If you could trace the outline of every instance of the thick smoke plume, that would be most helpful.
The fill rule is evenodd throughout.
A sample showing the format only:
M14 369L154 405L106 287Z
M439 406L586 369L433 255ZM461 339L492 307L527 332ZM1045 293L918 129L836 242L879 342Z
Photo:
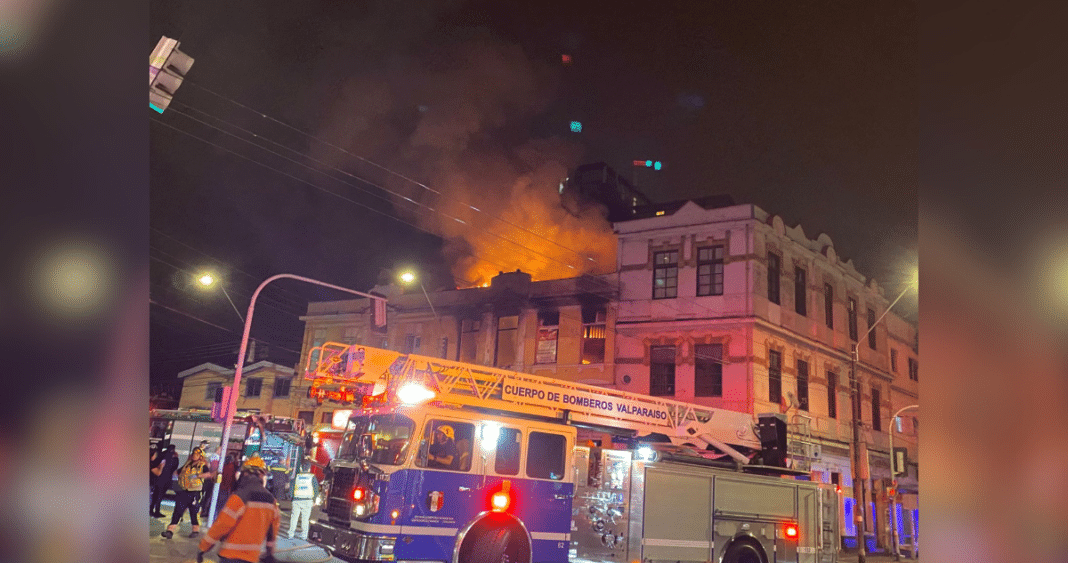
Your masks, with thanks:
M445 251L457 282L463 286L484 284L500 271L524 270L538 280L612 271L615 264L615 241L609 223L596 211L575 217L560 206L559 189L571 169L581 162L583 147L559 136L535 136L529 132L547 119L543 115L555 99L560 74L547 62L532 61L521 48L476 34L440 51L395 57L346 78L335 95L320 135L333 143L410 178L411 182L347 155L325 149L314 157L373 180L390 191L394 210L406 220L446 239Z

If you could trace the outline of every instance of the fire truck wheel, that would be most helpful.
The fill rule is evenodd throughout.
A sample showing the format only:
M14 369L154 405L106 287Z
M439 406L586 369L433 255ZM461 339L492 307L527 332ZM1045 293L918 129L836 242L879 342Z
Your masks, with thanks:
M523 528L514 520L499 522L492 518L486 518L474 525L467 533L462 541L457 557L458 563L531 563L531 545Z
M741 540L733 543L728 549L723 559L723 563L765 563L764 559L759 549L751 542L745 540Z

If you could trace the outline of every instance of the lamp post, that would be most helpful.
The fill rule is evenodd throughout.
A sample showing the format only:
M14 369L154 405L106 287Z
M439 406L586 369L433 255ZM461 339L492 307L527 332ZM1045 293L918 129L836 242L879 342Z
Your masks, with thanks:
M415 273L409 270L401 273L399 277L402 282L406 284L411 284L417 280ZM418 283L424 294L436 320L440 323L440 320L425 288L420 279Z
M857 534L858 554L858 563L866 563L865 527L865 488L860 476L860 450L861 440L860 431L862 423L860 379L856 369L859 361L858 340L852 346L850 358L850 381L852 397L853 425L852 437L853 461L851 470L854 494L854 510ZM859 338L866 338L905 294L909 290L919 282L915 276L911 283L907 285L877 320L869 326L867 331Z
M895 495L896 493L896 469L895 465L896 456L893 445L894 427L895 422L902 412L907 410L919 408L919 405L909 405L900 409L894 413L890 420L889 446L891 458L891 469L892 477L895 483ZM894 560L900 561L899 538L899 534L897 524L896 504L893 499L890 499L891 509L891 525Z
M218 280L210 273L205 273L198 277L197 279L202 286L207 287L211 287L215 285ZM242 322L246 321L245 320L231 298L223 285L219 284L218 286L221 290Z
M252 295L246 316L244 320L244 329L236 364L233 384L227 405L223 410L224 414L224 423L221 441L224 455L228 446L233 418L236 413L237 397L242 374L256 299L266 285L276 280L285 278L298 280L371 299L385 301L385 298L331 284L306 277L290 274L277 274L266 279L260 284ZM221 479L221 472L216 477L216 483L209 508L208 527L214 521Z

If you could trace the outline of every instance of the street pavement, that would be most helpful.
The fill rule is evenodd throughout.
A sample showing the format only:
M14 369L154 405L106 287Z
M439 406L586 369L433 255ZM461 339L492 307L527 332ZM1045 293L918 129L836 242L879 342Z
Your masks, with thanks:
M194 563L200 538L188 538L191 528L188 517L184 518L172 539L164 539L160 535L169 523L173 502L166 499L163 504L163 511L165 518L149 518L149 563ZM279 505L282 511L281 528L276 550L276 558L279 562L310 563L344 563L340 560L329 556L320 548L298 539L287 539L290 513L290 502L280 500ZM894 560L892 555L877 553L866 555L866 563L887 563ZM839 563L859 563L856 552L844 551L839 554ZM217 550L213 550L205 557L205 561L218 562ZM920 563L920 559L910 559L903 556L900 561L908 563ZM206 526L201 526L201 534L206 530ZM313 519L317 516L314 510Z
M173 500L164 500L161 511L167 516L160 518L149 518L149 563L195 563L200 537L194 539L188 537L191 527L188 516L184 517L172 539L166 539L160 536L170 522L170 516L173 509ZM322 563L342 563L341 560L328 556L322 549L302 540L285 538L289 534L290 502L280 500L279 505L282 510L281 528L275 553L278 562ZM218 561L217 548L205 555L205 561L214 563ZM201 521L201 536L208 529Z

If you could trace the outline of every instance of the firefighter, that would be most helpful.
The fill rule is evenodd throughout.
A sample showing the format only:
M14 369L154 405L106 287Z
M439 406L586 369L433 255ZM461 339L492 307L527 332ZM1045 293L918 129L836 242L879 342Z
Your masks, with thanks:
M196 562L202 563L204 555L218 543L220 563L256 563L260 561L275 563L273 554L280 524L280 511L276 499L266 488L267 468L261 457L253 455L242 468L235 492L229 497L223 509L200 542ZM264 544L267 554L261 558Z
M291 517L288 532L290 538L296 538L307 541L310 519L310 513L316 498L319 494L319 486L315 476L311 471L311 463L305 460L301 464L301 471L295 475L291 492L292 500ZM301 534L297 535L298 518L301 526Z
M198 503L205 479L214 478L215 474L209 469L202 450L198 447L192 450L189 458L178 472L178 476L175 507L170 524L161 535L167 539L171 539L185 511L188 510L192 526L192 531L188 537L193 538L199 536L199 522L198 518L199 508Z
M442 469L454 469L457 458L457 449L455 443L455 434L453 429L450 425L442 424L435 429L433 443L429 448L428 467Z

